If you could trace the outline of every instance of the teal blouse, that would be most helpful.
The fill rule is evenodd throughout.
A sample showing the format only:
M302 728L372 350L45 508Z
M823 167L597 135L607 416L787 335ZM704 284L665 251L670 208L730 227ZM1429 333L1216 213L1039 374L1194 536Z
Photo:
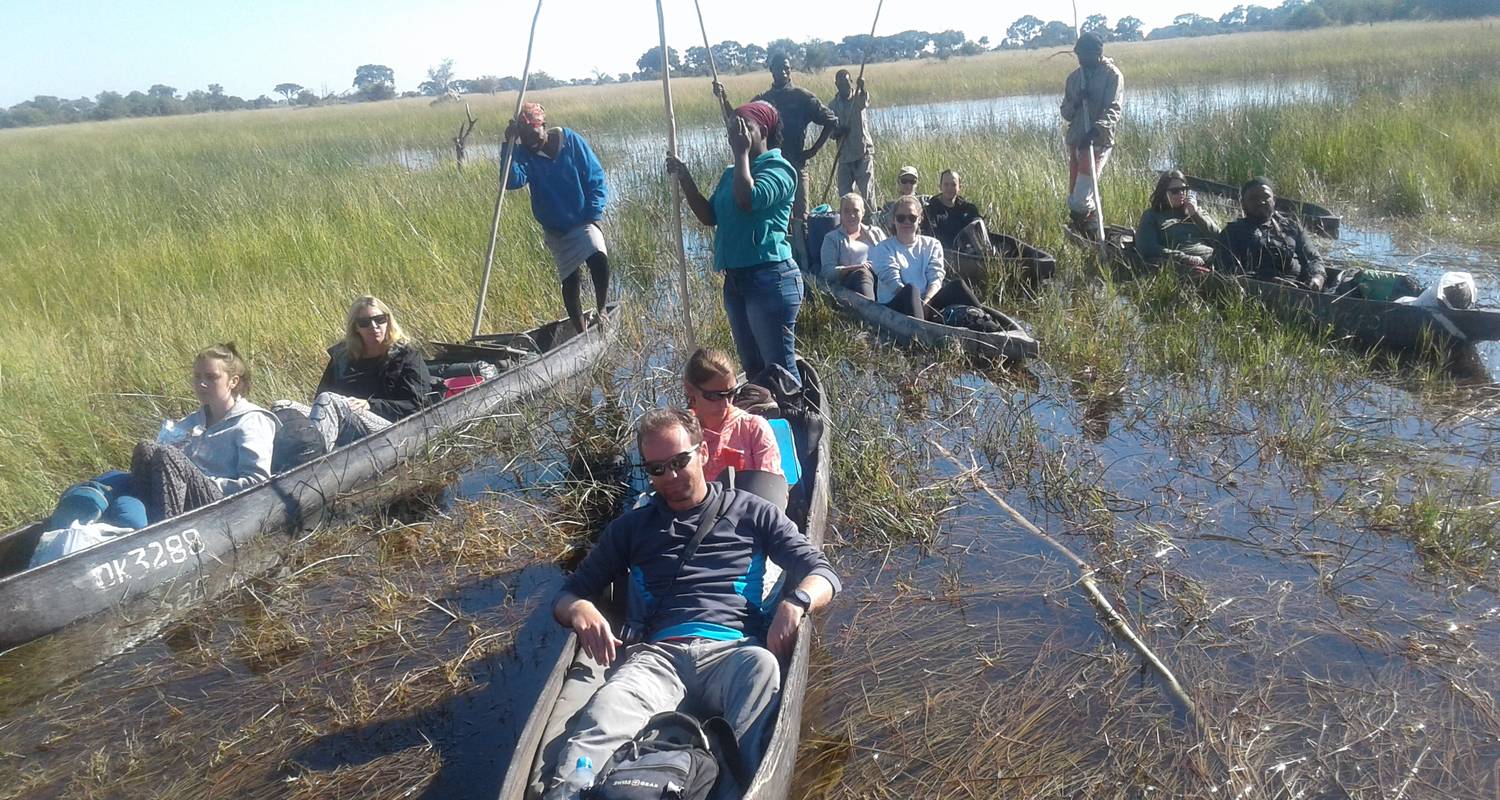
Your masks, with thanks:
M714 268L718 271L745 268L769 262L777 262L792 259L792 252L786 238L796 187L796 171L777 149L771 149L752 160L750 167L754 185L751 196L751 211L745 212L736 203L733 190L734 166L729 167L723 173L709 201L715 213Z

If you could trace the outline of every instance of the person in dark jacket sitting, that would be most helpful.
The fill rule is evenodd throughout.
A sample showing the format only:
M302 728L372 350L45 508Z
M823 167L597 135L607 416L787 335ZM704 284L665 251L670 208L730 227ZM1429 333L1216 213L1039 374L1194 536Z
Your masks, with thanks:
M1193 268L1206 268L1214 255L1213 244L1220 235L1219 224L1199 209L1190 194L1185 174L1180 170L1172 170L1161 174L1150 200L1150 206L1141 216L1136 233L1136 250L1148 265L1159 266L1167 263L1178 264Z
M1223 232L1223 266L1230 271L1247 273L1260 280L1291 282L1313 291L1321 291L1325 278L1320 256L1307 239L1296 219L1292 216L1275 210L1275 196L1273 187L1266 178L1256 177L1245 183L1241 190L1241 204L1245 217L1230 223Z
M408 339L390 309L374 296L362 296L355 301L347 314L345 339L328 349L330 359L316 390L316 395L307 416L321 434L329 450L385 428L425 407L430 389L430 375L419 348Z

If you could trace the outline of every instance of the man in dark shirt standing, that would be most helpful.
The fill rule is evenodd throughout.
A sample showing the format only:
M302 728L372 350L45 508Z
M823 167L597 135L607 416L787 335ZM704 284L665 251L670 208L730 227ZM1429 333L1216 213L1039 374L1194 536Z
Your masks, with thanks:
M692 413L674 407L647 411L637 426L638 447L656 496L649 505L629 511L610 525L558 594L552 608L557 622L574 630L583 649L597 663L608 668L621 654L624 658L572 722L553 785L558 786L581 756L599 765L656 714L686 704L697 711L724 716L734 731L747 769L754 771L775 716L780 687L779 658L789 657L806 616L827 604L839 587L839 580L822 554L777 507L759 497L706 482L703 471L707 453L700 424ZM591 600L617 577L628 574L628 626L640 640L625 645ZM787 571L781 600L764 602L767 558ZM711 515L708 531L690 562L681 563L686 543L693 538L705 514Z
M778 52L771 55L767 64L773 80L772 88L753 99L767 101L778 110L783 128L782 155L798 172L797 187L790 221L792 227L789 238L797 249L798 262L806 266L805 229L808 177L806 165L839 127L839 120L836 114L819 100L811 91L792 85L790 59L783 53ZM817 124L822 128L812 148L804 149L806 129L809 124Z
M961 177L955 170L947 169L940 174L940 193L932 197L926 204L923 216L922 233L937 238L945 248L983 254L993 251L984 219L976 205L960 196Z
M1241 190L1241 205L1245 216L1230 223L1223 232L1223 267L1230 271L1247 273L1261 280L1293 281L1307 289L1320 292L1326 279L1320 256L1307 239L1296 219L1290 215L1276 211L1274 189L1266 178L1256 177L1244 184Z

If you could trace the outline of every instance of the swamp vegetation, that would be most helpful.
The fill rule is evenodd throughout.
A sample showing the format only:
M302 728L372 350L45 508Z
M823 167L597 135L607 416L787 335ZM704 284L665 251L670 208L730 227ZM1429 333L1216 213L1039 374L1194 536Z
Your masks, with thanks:
M799 321L800 349L819 364L835 404L834 525L828 543L847 586L819 627L796 794L807 797L1495 797L1500 755L1499 392L1426 362L1398 363L1275 323L1257 306L1209 306L1167 275L1128 284L1097 280L1061 234L1064 171L1056 126L989 119L961 133L915 128L880 140L878 182L889 187L899 164L963 169L966 192L1000 228L1058 254L1061 277L1035 296L1003 284L984 288L1041 339L1044 358L1019 371L892 347L813 298ZM636 413L676 397L682 342L659 155L657 88L625 86L547 92L548 116L595 139L646 141L646 147L598 148L619 195L605 224L628 312L618 353L587 379L463 432L377 488L340 501L341 519L309 534L284 567L97 668L88 623L0 657L0 797L492 797L560 631L536 618L569 560L619 505ZM348 297L368 290L388 299L418 336L442 340L466 332L494 187L491 162L410 170L387 158L406 149L443 153L453 111L403 103L118 123L0 134L8 225L0 234L0 306L21 333L0 343L0 518L25 521L76 476L120 463L131 442L186 405L185 362L204 342L235 338L252 355L259 399L297 395L313 382ZM1113 222L1134 222L1162 160L1230 181L1258 171L1393 238L1390 259L1471 269L1491 302L1498 295L1494 23L1402 25L1112 48L1132 86L1282 78L1322 80L1348 94L1324 107L1293 99L1232 105L1188 90L1169 114L1126 125L1103 199ZM1068 59L1010 52L966 61L871 69L871 89L887 104L1049 91L1060 85ZM1076 590L1077 574L1002 514L977 481L1085 558L1114 604L1176 673L1198 705L1198 724L1182 716ZM507 203L489 328L519 328L558 312L551 271L524 203ZM689 298L707 343L728 346L714 278L696 272ZM680 82L679 113L705 123L713 112L698 82ZM701 177L725 159L706 146L685 155ZM761 84L751 75L729 85L734 98ZM506 98L477 102L492 121ZM1500 351L1478 352L1492 376Z

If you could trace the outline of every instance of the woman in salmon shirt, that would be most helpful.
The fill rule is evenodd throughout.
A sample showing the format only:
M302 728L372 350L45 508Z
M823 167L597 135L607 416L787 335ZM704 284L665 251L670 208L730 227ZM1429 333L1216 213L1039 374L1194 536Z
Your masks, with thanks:
M751 414L734 406L732 401L737 388L734 371L728 356L720 351L700 348L691 355L684 373L684 389L689 407L702 425L708 456L704 469L705 476L709 481L717 480L729 466L739 471L761 471L783 476L779 450L770 424L765 418Z

